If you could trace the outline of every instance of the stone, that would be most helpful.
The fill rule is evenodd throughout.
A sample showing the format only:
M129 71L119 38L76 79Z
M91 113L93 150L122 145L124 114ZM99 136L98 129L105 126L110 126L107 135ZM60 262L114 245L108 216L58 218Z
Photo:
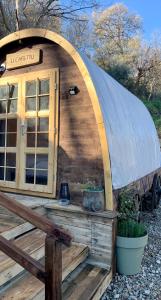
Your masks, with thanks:
M149 295L150 294L150 290L145 290L144 293L145 295Z

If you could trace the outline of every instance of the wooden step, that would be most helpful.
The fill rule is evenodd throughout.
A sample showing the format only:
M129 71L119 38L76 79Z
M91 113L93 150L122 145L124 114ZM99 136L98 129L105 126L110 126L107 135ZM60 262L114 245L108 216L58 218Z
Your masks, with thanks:
M113 275L109 271L90 265L86 263L83 263L72 273L64 280L62 287L62 291L63 295L62 300L99 300L111 281ZM36 278L29 274L24 274L26 275L16 280L5 292L1 293L0 298L2 300L44 300L45 296L44 291L44 285Z
M31 224L27 222L1 206L0 207L0 234L4 237L8 239L12 239L21 235L29 231L35 227ZM45 212L44 208L39 206L35 206L35 207L31 208L40 214L44 216Z
M103 269L87 263L84 263L74 272L66 278L66 279L63 283L63 295L62 299L65 300L99 300L111 281L112 277L112 272L108 270Z
M62 257L62 270L63 268L62 276L62 280L63 280L74 270L83 262L85 261L88 256L89 252L89 250L88 246L79 244L74 244L69 248L65 247L63 248Z
M63 280L80 264L87 258L88 254L88 247L84 245L73 244L70 248L63 246L62 257L62 269L63 267L62 280ZM14 242L18 247L22 249L34 258L38 260L44 257L44 248L45 234L39 230L35 230L15 240ZM23 271L23 268L7 256L4 253L0 252L0 286L1 286L12 280L12 279Z
M44 246L45 234L39 230L36 229L14 240L13 243L21 249L23 250L37 260L41 259L44 255ZM10 258L2 252L0 252L0 286L4 285L5 283L9 281L15 276L23 271L23 268Z

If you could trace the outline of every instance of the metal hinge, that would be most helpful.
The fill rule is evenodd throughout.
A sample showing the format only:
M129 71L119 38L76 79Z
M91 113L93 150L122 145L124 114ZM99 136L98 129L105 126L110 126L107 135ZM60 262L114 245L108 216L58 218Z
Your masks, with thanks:
M54 85L55 90L57 90L57 83L55 83L55 87Z

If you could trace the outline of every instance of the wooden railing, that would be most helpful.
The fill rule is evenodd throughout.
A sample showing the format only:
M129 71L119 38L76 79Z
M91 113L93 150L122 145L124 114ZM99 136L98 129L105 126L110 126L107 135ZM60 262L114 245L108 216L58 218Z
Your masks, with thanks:
M0 250L10 257L37 278L45 284L45 300L60 300L61 298L62 269L62 243L70 247L71 240L71 236L61 229L51 221L45 217L38 214L36 212L20 203L0 192L0 205L4 207L32 224L46 233L45 246L45 267L38 261L35 260L22 250L12 243L13 242L6 239L2 236L0 236Z

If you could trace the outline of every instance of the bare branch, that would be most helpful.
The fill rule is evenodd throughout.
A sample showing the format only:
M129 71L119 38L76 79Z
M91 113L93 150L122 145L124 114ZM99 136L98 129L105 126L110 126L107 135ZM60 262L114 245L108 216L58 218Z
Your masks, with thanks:
M11 30L8 24L6 16L2 2L2 0L0 0L0 10L2 17L2 19L6 29L10 34Z

